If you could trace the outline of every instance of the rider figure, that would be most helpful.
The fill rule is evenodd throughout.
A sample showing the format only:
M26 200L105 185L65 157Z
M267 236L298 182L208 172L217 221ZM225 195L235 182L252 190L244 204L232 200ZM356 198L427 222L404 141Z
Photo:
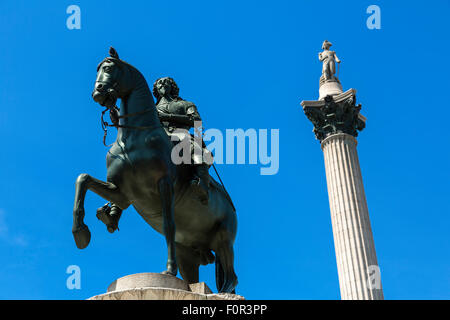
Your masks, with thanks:
M202 203L207 205L209 197L209 168L212 163L212 153L207 149L202 140L201 144L187 131L194 127L194 122L202 121L196 107L192 102L186 101L179 97L179 88L173 79L169 77L164 77L156 80L153 87L153 93L156 99L156 108L161 122L166 132L172 141L177 140L181 141L186 138L190 140L190 159L192 164L193 174L193 178L190 182ZM178 137L172 140L172 136ZM183 134L183 130L188 134Z

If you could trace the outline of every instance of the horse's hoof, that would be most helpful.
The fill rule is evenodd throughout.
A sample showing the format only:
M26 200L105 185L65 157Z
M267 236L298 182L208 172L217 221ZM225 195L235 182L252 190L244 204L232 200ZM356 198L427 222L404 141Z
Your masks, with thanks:
M112 224L111 223L111 217L109 214L111 210L107 205L104 206L97 209L96 217L106 225Z
M177 274L176 270L175 272L167 270L164 271L160 273L162 274L174 276L178 275Z
M73 235L76 245L79 249L83 249L85 248L89 245L91 237L91 234L88 227L86 225L82 225L82 227L76 230L72 230Z
M116 229L117 230L118 230L118 226L117 221L118 223L118 217L114 217L110 215L111 209L108 205L109 204L107 204L102 207L98 208L97 211L96 217L105 224L109 233L114 233Z
M171 266L173 267L168 267L167 270L163 271L162 274L170 275L175 276L177 275L177 269L176 265L175 267Z

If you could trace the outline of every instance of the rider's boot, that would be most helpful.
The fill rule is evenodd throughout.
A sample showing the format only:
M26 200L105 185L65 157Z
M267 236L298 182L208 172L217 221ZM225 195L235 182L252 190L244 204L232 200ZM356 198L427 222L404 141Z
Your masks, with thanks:
M194 177L191 182L191 186L192 185L202 204L207 205L209 197L209 183L210 179L209 172L209 166L206 164L201 164L199 165L194 165Z

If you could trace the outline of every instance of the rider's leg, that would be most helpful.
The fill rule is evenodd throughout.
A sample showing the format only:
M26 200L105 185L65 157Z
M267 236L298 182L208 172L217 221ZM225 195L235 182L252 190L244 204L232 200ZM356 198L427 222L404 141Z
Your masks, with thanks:
M193 166L194 176L191 182L191 184L194 188L199 198L203 204L207 205L209 198L209 183L210 179L209 172L209 166L206 164L202 164Z
M191 184L203 204L207 205L209 198L209 184L210 180L209 171L210 164L211 153L206 148L202 148L196 141L192 141L191 147L193 166L193 179L191 180Z

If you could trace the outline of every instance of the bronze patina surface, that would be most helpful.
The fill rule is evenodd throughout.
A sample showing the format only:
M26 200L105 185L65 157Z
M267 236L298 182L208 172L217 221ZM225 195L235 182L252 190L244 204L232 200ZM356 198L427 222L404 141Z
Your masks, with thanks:
M117 99L122 99L117 118L117 137L106 155L107 181L101 181L87 174L81 174L76 181L76 188L72 231L77 248L83 249L88 246L91 236L89 229L83 221L85 215L84 202L86 193L89 189L111 203L97 209L97 217L107 225L108 231L114 232L117 228L121 212L132 205L152 228L165 236L168 250L167 268L164 273L176 275L178 267L183 278L191 283L199 282L199 266L215 262L216 268L216 284L219 292L234 292L237 282L237 277L234 271L234 253L233 246L237 229L237 217L234 208L223 187L210 176L207 201L201 201L192 183L191 167L182 165L176 166L171 159L172 143L159 118L152 94L144 77L137 69L119 58L117 52L111 47L109 56L98 65L96 84L92 96L95 101L110 110L114 110Z

